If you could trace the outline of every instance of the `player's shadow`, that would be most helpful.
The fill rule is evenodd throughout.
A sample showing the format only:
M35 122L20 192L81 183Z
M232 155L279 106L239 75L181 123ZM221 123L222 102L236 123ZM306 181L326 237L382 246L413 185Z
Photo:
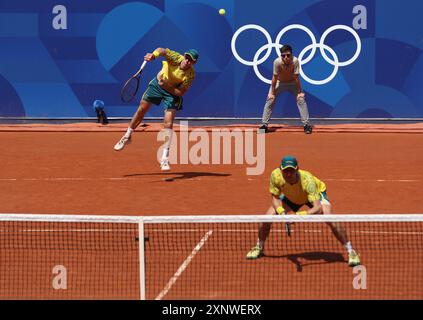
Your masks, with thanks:
M257 130L257 134L267 134L271 133L276 132L278 128L281 128L277 126L275 127L276 126L271 126L270 128L269 126L266 132L263 130Z
M286 258L290 261L296 266L297 272L302 272L303 267L321 264L336 263L345 263L346 261L341 253L329 252L323 252L318 251L314 252L308 252L278 256L265 256L272 258Z
M295 124L285 124L283 125L273 125L269 126L267 130L267 134L272 133L274 133L278 131L278 129L287 129L291 131L298 131L298 130L302 131L303 129L303 127ZM262 134L263 132L259 130L257 132L258 134Z
M272 133L278 131L276 130L283 127L277 126L271 126L273 127L268 127L267 132L268 133Z
M224 173L202 172L156 172L154 173L148 173L132 174L124 175L124 177L148 176L166 176L167 180L165 181L170 181L186 179L191 179L201 177L227 177L232 175L228 173Z

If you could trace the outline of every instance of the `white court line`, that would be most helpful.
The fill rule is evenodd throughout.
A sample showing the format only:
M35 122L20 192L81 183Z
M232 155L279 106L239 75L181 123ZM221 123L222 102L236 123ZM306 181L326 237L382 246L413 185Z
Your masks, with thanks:
M209 230L200 241L194 248L190 255L187 258L181 265L169 281L165 287L159 294L155 299L156 300L160 300L166 295L182 273L187 267L194 257L199 251L213 232L212 230Z
M423 232L401 232L383 231L350 231L353 233L371 234L387 234L404 235L423 235Z
M135 178L120 177L100 178L81 178L83 177L78 178L64 177L62 178L59 177L55 178L0 178L0 181L59 181L57 182L65 181L63 182L70 181L96 181L98 180L115 181L138 180Z
M351 182L419 182L422 180L410 179L346 179L348 178L334 179L327 178L325 179L321 179L324 181L332 181Z

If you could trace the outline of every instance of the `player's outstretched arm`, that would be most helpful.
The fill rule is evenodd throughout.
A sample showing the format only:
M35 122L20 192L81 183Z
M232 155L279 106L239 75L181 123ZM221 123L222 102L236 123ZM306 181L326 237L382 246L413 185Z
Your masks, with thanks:
M149 61L150 61L154 60L160 56L164 56L166 52L166 49L162 48L158 47L160 48L156 48L152 53L148 53L144 56L144 60Z

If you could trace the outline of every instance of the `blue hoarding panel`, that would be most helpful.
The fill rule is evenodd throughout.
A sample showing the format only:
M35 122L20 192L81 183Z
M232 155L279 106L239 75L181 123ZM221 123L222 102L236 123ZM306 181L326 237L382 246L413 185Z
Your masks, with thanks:
M78 0L58 2L51 0L2 0L0 4L0 117L24 116L31 117L78 117L93 116L91 105L95 99L104 100L109 117L130 116L136 109L138 101L129 105L121 102L119 95L121 86L139 67L145 54L159 47L169 48L182 53L191 47L200 51L200 58L195 66L196 78L184 98L184 108L177 116L198 117L261 117L272 74L273 62L278 56L278 48L283 44L290 44L301 65L300 77L307 101L311 117L367 117L423 117L423 56L423 23L420 16L423 11L423 0L405 0L401 2L393 0L262 0L139 0L135 1L113 0L92 1ZM273 117L299 117L294 97L286 92L277 99ZM161 68L161 60L148 63L142 78L139 99L149 82ZM163 107L152 107L146 116L163 116ZM220 8L227 10L225 16L218 13Z

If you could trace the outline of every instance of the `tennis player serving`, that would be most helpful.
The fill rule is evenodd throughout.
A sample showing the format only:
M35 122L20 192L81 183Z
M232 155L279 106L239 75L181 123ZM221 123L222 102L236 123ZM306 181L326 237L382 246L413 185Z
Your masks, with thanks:
M150 82L146 90L143 95L138 108L132 118L126 133L114 147L116 151L122 150L126 144L130 143L132 133L140 124L152 104L158 105L163 101L164 113L164 128L167 132L166 135L167 139L164 147L160 165L163 171L170 170L169 162L168 158L172 135L173 123L177 111L182 109L183 96L191 86L195 76L195 72L193 65L197 62L199 55L196 49L190 49L183 55L170 49L158 48L151 53L147 53L144 58L145 61L152 61L160 57L164 58L161 71Z
M297 159L292 156L285 156L282 160L281 166L273 171L270 178L270 191L272 199L272 206L267 210L267 214L285 214L294 212L299 215L324 214L331 214L331 206L326 193L326 186L324 182L320 180L309 172L299 169ZM348 266L354 266L360 265L360 257L353 248L345 230L340 223L331 222L327 223L337 240L346 248L348 255ZM270 233L271 223L261 223L259 227L259 235L257 244L248 253L246 259L256 259L264 255L264 243ZM309 206L309 210L299 211L303 205Z

